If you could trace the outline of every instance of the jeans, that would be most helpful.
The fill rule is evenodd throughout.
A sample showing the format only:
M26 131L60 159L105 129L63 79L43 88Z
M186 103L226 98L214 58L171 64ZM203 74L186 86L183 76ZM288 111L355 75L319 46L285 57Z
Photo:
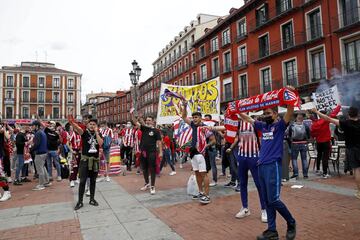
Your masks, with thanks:
M265 201L268 220L268 229L274 231L276 230L276 211L279 212L282 217L286 220L288 224L295 224L295 220L286 206L280 199L281 179L281 167L280 162L276 161L268 164L262 164L258 166L260 186L261 192Z
M172 170L173 171L175 171L174 163L173 163L170 149L164 149L163 152L163 158L160 165L160 171L161 171L165 163L165 161L168 163Z
M300 152L301 157L302 165L303 176L306 177L308 176L308 171L307 152L307 148L306 144L302 144L292 143L291 148L291 155L293 168L293 172L294 176L298 176L298 167L297 160L299 152Z
M235 183L236 181L241 182L239 181L238 170L237 159L236 157L238 149L236 148L235 148L228 154L229 156L230 166L231 182Z
M328 162L330 154L331 148L330 140L329 142L317 143L317 157L316 166L316 170L320 170L320 163L322 159L322 162L323 174L327 174L328 168Z
M45 167L45 163L47 158L47 154L46 153L44 154L35 155L35 163L37 170L37 172L39 176L39 185L41 185L43 186L44 184L49 182L49 178L48 173Z
M83 202L83 197L85 190L86 183L88 178L90 179L90 200L93 200L95 195L96 181L96 180L98 173L88 169L88 160L84 161L85 160L81 160L79 166L79 176L80 180L78 196L78 202ZM97 164L99 163L94 163Z
M57 171L57 175L58 177L61 176L61 167L59 161L59 157L57 151L48 151L47 164L48 173L51 178L52 176L52 162L53 160Z
M17 158L18 162L16 169L15 178L16 180L20 180L20 170L21 172L24 165L24 155L22 154L17 154Z
M216 162L216 157L217 153L215 149L213 150L206 150L208 151L208 155L211 167L213 179L214 182L217 182L217 176L218 178Z

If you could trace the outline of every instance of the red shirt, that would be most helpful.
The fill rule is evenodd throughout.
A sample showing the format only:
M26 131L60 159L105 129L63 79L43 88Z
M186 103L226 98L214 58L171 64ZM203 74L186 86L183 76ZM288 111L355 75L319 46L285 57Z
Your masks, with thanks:
M164 144L167 149L170 149L171 145L171 141L169 137L170 136L165 135L167 136L164 136L163 140Z
M311 136L315 138L316 142L320 143L329 142L331 139L331 134L329 124L331 123L323 119L315 119L317 120L312 120L311 131ZM339 113L341 106L338 106L331 112L330 117L334 118Z

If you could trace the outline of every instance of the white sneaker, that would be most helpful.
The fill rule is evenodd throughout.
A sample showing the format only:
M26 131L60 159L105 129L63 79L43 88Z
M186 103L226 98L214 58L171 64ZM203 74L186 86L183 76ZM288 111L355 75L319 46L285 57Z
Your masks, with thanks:
M267 213L265 209L264 209L262 210L261 211L261 222L266 223L267 223Z
M106 182L110 182L110 177L108 175L105 180Z
M40 191L45 189L46 188L42 185L39 185L35 186L32 190L36 191Z
M70 186L71 188L75 187L75 183L72 179L72 181L70 181Z
M217 182L212 182L208 185L211 187L217 186Z
M250 215L250 210L248 208L244 208L242 207L240 211L234 216L239 219L246 217Z
M156 187L152 186L150 188L150 194L153 195L156 193L155 188Z
M61 176L58 176L57 179L58 182L62 181L62 180Z
M4 193L2 197L0 199L1 203L2 202L9 200L11 198L11 194L10 191L4 191Z
M168 174L171 176L176 175L176 171L173 171Z
M52 183L50 182L47 183L46 184L45 182L44 187L48 187L52 186Z
M7 180L8 183L12 183L13 181L11 177L8 177Z
M183 168L183 164L181 163L180 162L179 168L182 169Z
M91 190L87 189L85 194L88 198L90 195L90 191Z
M141 191L145 191L149 189L150 187L150 185L149 184L145 184L144 186L140 188Z
M323 174L322 177L323 179L327 179L331 177L330 176L329 174Z

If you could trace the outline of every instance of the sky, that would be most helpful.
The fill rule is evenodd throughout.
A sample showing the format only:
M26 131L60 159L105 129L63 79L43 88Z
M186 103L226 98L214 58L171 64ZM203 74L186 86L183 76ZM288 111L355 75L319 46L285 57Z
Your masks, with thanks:
M75 72L82 74L82 101L87 93L94 92L124 90L131 86L129 73L132 68L131 63L135 58L142 70L140 81L144 81L152 76L153 68L152 64L156 59L160 51L187 25L200 13L223 16L228 14L231 7L240 8L243 4L243 0L183 0L179 1L167 0L139 0L135 1L107 0L98 1L92 0L0 0L0 66L9 66L18 65L23 61L37 61L54 63L57 68Z

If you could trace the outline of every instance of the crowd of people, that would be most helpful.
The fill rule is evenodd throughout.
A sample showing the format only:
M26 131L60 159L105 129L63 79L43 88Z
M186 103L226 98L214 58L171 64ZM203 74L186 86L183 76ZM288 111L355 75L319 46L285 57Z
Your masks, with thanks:
M251 214L248 202L248 172L250 171L258 192L260 204L260 220L269 226L257 239L279 239L276 227L276 210L287 221L286 239L294 239L296 235L296 222L287 207L280 199L281 183L290 179L282 173L292 171L292 178L299 178L298 156L300 152L303 179L309 178L307 148L309 142L315 142L317 151L316 173L325 179L329 178L328 167L329 156L333 137L330 124L336 126L335 137L344 139L346 143L346 171L354 173L358 190L355 196L360 199L360 127L357 108L350 108L346 118L335 119L342 107L339 106L329 113L318 111L314 109L310 112L294 114L294 107L289 105L284 116L280 116L276 108L265 109L262 117L241 113L236 129L236 134L231 136L224 126L226 122L217 122L213 124L204 124L208 121L213 122L210 115L203 116L201 112L193 112L190 120L187 113L187 100L182 100L183 107L181 114L182 124L186 124L192 131L190 141L186 146L179 146L179 137L175 134L173 125L157 126L154 117L139 118L132 113L132 121L122 125L110 126L105 122L99 123L91 116L85 116L81 122L76 120L70 115L66 124L62 125L53 121L45 122L39 119L32 121L31 126L9 125L5 122L1 123L0 136L0 186L3 190L0 201L6 201L11 198L10 183L15 187L33 181L38 181L33 191L40 191L51 186L53 181L69 180L69 187L79 186L78 199L75 210L83 208L84 194L90 197L89 205L99 206L95 198L96 182L100 180L110 181L110 146L120 146L121 160L128 172L133 170L144 176L144 185L140 189L155 194L156 178L167 164L171 169L170 176L175 175L177 164L180 168L187 160L191 160L192 171L194 172L199 192L191 197L203 204L211 203L210 188L218 185L218 175L217 161L221 161L221 175L225 175L228 167L232 178L223 187L229 187L240 193L241 207L235 218L245 218ZM100 155L106 160L104 176L99 177ZM290 161L283 165L285 155L290 156ZM284 143L288 144L289 152L283 152ZM68 171L63 161L71 166ZM29 172L33 172L31 180Z

